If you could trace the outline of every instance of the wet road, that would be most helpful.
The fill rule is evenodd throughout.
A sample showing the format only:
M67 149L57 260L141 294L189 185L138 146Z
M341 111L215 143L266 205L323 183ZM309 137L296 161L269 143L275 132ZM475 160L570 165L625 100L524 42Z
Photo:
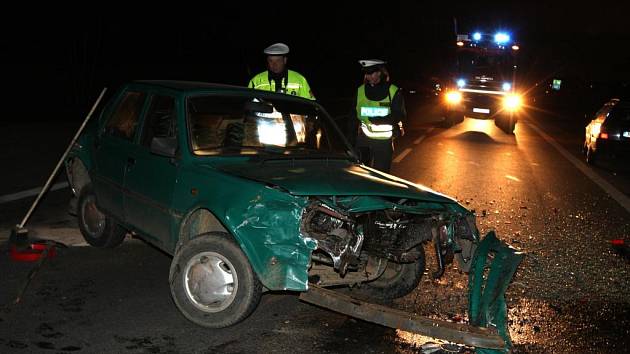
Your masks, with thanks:
M626 294L630 288L629 263L610 250L607 240L630 236L630 214L537 133L533 125L550 134L574 156L579 157L579 149L574 149L579 127L563 129L563 124L536 113L517 125L515 135L504 135L492 122L467 119L461 124L448 129L438 128L431 112L422 110L414 114L406 136L398 143L392 173L455 197L477 214L478 225L483 233L495 229L501 238L527 254L508 292L511 335L517 352L621 352L630 345L629 299ZM236 326L221 330L205 330L190 323L181 316L172 303L166 279L170 257L138 240L129 239L119 249L103 251L82 246L74 219L66 214L67 189L50 194L31 222L32 232L48 238L56 237L74 246L60 251L57 257L44 265L28 288L21 304L11 304L32 265L10 263L4 247L0 261L0 352L127 352L132 353L209 352L300 352L403 353L419 351L426 338L362 322L299 302L295 294L266 294L252 317ZM460 321L466 320L466 276L450 266L444 278L437 283L426 278L415 292L392 305L419 314ZM28 200L0 204L0 237L6 238L6 231L28 207ZM596 172L625 194L627 181L624 174L596 167ZM31 178L20 176L19 187L31 188L44 178Z
M518 124L514 135L506 135L496 127L492 121L467 119L461 124L446 130L427 125L419 116L412 133L399 144L393 171L397 175L456 197L463 204L476 211L478 224L482 234L495 229L500 237L527 254L508 292L508 304L512 318L511 334L517 349L526 352L615 352L627 346L630 328L628 297L630 282L628 262L611 251L608 241L614 238L627 238L630 233L630 213L605 192L543 138L538 131L559 137L558 144L576 158L580 158L579 145L583 135L571 136L569 132L581 130L541 114L530 114L528 118ZM465 278L450 274L456 280L439 289L442 310L432 305L419 310L423 314L439 314L446 307L452 314L458 310L452 304L465 303L465 297L453 298L448 289L457 290L457 282L465 282ZM614 185L624 198L629 181L623 173L615 174L606 169L586 167ZM429 303L433 294L427 293L413 300ZM402 305L409 309L415 307L402 301Z

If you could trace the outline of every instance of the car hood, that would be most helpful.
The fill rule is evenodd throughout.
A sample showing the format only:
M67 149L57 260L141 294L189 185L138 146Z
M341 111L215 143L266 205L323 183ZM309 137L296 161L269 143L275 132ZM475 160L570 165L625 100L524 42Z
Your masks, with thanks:
M427 202L448 203L457 203L453 199L425 187L376 170L365 166L346 161L326 160L292 160L276 160L261 162L245 162L241 161L237 163L226 161L205 163L204 165L232 175L279 187L294 195L307 196L376 196L414 199Z

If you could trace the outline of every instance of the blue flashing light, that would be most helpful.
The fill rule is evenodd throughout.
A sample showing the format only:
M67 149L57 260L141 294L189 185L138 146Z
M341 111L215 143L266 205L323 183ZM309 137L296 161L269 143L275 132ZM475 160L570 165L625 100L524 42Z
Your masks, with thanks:
M496 43L499 44L504 44L510 41L510 35L504 32L499 32L495 34L494 38Z
M476 32L473 35L473 40L477 41L481 40L482 35L480 34L482 33Z
M460 88L465 86L466 85L466 81L463 79L458 79L457 82L456 81L458 87L460 87Z
M506 82L502 84L502 87L503 91L509 91L511 88L511 84L507 82Z

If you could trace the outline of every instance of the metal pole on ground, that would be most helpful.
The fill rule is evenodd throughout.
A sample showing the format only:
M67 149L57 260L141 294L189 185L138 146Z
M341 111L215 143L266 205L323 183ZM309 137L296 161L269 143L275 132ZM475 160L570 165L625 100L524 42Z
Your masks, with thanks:
M12 231L10 241L13 243L23 245L28 244L28 230L24 228L24 226L43 196L49 188L59 169L89 120L108 88L103 88L99 96L94 104L80 127L73 138L50 175L47 181L21 222Z

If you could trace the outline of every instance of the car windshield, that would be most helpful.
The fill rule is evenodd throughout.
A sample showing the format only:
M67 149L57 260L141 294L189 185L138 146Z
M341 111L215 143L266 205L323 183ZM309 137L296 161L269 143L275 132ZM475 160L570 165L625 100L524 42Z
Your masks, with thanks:
M621 124L626 125L630 124L630 104L625 102L617 104L614 108L611 113L610 121L616 124Z
M458 64L460 73L464 73L476 75L478 74L493 75L505 75L511 72L512 61L511 57L507 54L493 52L491 53L476 52L470 51L463 51L458 54Z
M262 154L294 157L299 155L309 157L336 157L351 158L350 149L329 116L313 104L280 99L266 99L249 97L209 95L193 97L188 100L187 107L190 137L193 152L197 155L253 155Z

